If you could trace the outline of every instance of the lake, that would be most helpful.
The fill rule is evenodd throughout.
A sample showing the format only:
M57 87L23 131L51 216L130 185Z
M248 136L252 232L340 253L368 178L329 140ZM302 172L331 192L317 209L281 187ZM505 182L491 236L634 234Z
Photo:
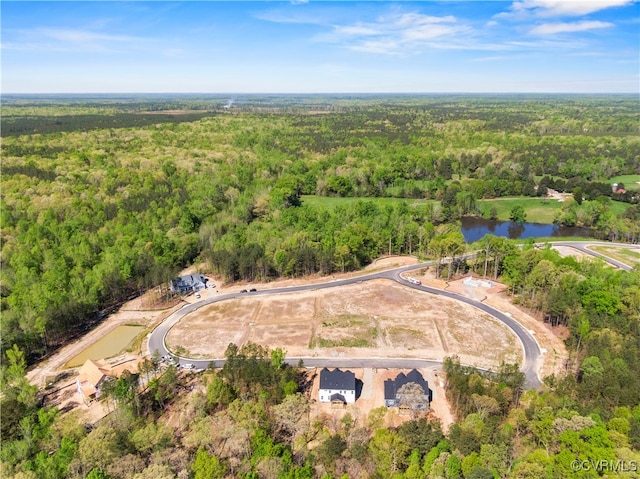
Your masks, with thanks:
M510 239L520 239L546 237L593 237L593 232L585 228L561 226L552 224L530 223L526 222L522 223L516 223L508 221L499 221L476 217L462 217L462 232L468 244L480 239L487 234L506 237Z

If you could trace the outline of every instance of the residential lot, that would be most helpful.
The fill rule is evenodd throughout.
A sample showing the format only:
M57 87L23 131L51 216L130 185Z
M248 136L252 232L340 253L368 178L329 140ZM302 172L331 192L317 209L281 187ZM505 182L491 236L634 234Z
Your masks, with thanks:
M495 367L503 361L512 362L522 360L521 345L511 331L499 322L470 306L445 298L409 289L388 280L378 280L339 288L272 296L250 296L222 302L205 307L186 317L172 329L167 337L167 344L170 349L184 347L192 358L222 358L229 343L241 345L248 341L271 347L284 347L290 357L338 358L343 357L390 357L438 359L457 354L463 363L484 367Z
M409 369L369 369L349 368L355 375L357 380L362 381L362 391L354 404L336 408L330 403L318 403L318 390L320 369L311 369L310 374L314 375L313 387L310 394L311 401L315 400L311 413L312 417L325 417L325 422L338 424L344 415L348 413L357 421L366 421L369 414L373 409L385 406L384 395L384 382L388 379L394 379L400 372L409 373ZM445 393L443 385L443 375L440 371L432 369L418 369L428 383L433 395L430 410L426 414L430 417L439 419L445 432L454 420L445 397ZM395 426L414 418L411 414L400 413L399 408L388 408L384 419L386 426Z

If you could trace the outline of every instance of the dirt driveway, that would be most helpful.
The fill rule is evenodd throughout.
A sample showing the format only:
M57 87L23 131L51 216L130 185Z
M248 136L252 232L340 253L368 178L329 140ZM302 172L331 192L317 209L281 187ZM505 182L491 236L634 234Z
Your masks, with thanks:
M341 419L348 413L358 422L362 423L373 409L385 407L384 392L384 382L388 379L394 379L402 372L407 373L411 370L403 369L385 369L381 368L369 369L350 368L357 380L362 381L362 391L354 404L348 405L343 408L336 408L330 403L324 403L318 402L319 375L320 369L314 370L314 382L310 394L310 399L314 401L311 413L313 418L330 418L326 425L336 430ZM454 419L445 396L442 372L434 369L418 369L427 382L432 393L432 398L428 416L439 419L445 434L453 423ZM388 408L384 420L386 427L396 427L405 422L413 419L413 415L401 413L398 408Z

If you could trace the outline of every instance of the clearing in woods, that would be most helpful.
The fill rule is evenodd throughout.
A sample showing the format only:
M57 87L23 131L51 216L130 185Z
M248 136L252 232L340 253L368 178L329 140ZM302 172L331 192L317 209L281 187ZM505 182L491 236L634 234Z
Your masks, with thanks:
M391 281L376 280L339 288L269 296L251 295L206 306L187 316L171 330L166 339L169 349L184 348L193 358L222 358L229 343L241 345L248 341L270 347L283 347L291 357L325 357L329 358L350 357L391 357L437 359L457 354L462 363L482 367L495 367L502 362L520 362L523 356L520 342L508 328L490 316L460 302L406 288Z

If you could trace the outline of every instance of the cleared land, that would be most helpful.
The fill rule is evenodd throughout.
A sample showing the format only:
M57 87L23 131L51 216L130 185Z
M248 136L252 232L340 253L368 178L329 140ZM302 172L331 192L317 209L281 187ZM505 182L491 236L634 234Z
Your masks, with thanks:
M292 357L394 357L438 359L457 353L463 363L484 367L494 367L503 361L513 362L522 360L521 344L509 329L488 315L469 306L455 301L408 289L390 281L378 280L341 288L264 297L254 295L210 305L188 316L172 329L167 337L167 345L171 350L181 347L187 350L190 356L197 358L223 357L229 343L242 344L249 341L271 347L284 347Z
M590 246L589 249L631 266L640 265L640 250L617 246Z

